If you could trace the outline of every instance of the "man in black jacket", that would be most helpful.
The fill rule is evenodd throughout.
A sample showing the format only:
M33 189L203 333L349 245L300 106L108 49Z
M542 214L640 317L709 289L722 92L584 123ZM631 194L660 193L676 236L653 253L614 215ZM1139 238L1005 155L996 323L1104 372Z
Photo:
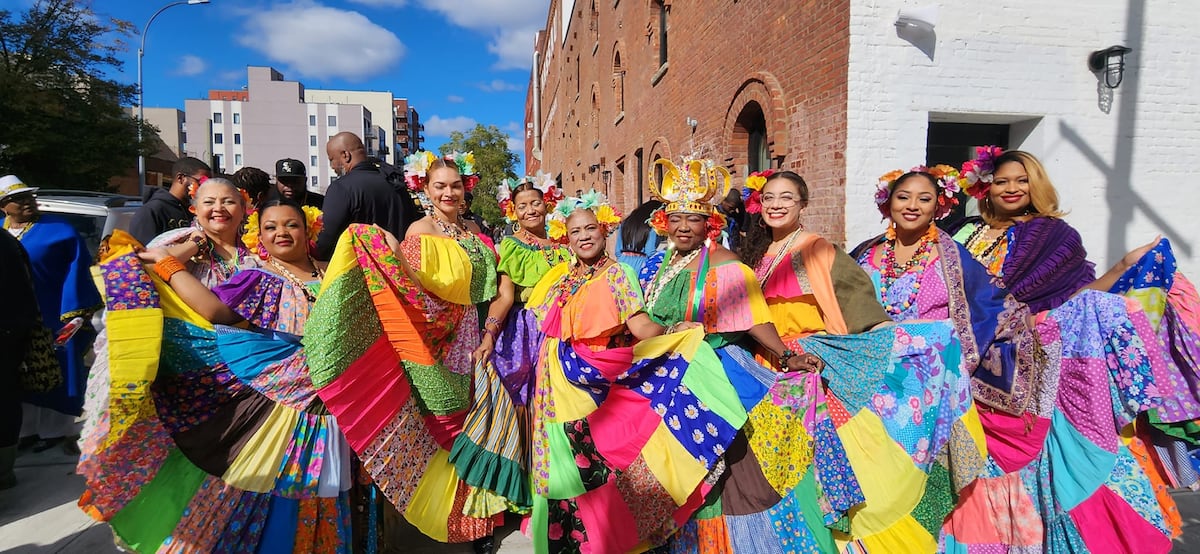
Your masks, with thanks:
M166 231L190 225L193 217L188 208L189 202L188 188L193 184L198 187L201 181L211 176L211 168L201 160L191 157L182 157L172 167L174 178L169 187L159 187L150 189L143 195L143 204L133 215L129 228L129 233L142 244L147 244L156 236Z
M394 234L399 240L403 240L408 226L417 218L416 207L401 178L390 180L384 169L368 157L361 139L351 132L342 132L333 136L326 145L331 167L339 177L329 186L324 200L323 225L316 242L315 259L329 261L340 235L353 223L376 224Z

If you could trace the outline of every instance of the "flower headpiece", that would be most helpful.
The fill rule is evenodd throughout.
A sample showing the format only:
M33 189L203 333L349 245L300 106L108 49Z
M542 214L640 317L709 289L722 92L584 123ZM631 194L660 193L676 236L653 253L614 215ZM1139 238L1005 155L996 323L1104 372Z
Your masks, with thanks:
M591 210L595 215L599 223L605 227L606 235L612 233L619 225L621 221L621 214L609 205L605 196L593 189L579 197L564 197L547 216L549 238L561 243L567 243L567 234L566 221L570 214L581 209Z
M774 175L776 171L771 169L751 173L746 179L742 192L742 197L747 213L760 214L762 207L761 200L761 191L770 177Z
M413 191L419 191L424 187L422 181L427 174L430 167L439 156L429 151L419 151L408 156L404 160L404 166L405 180L409 189ZM472 152L462 153L456 151L440 157L445 161L454 163L462 177L465 190L469 193L480 180L475 167L475 158Z
M548 212L553 209L556 204L563 199L563 195L558 187L557 182L553 176L539 169L535 176L527 176L521 179L503 179L497 190L497 201L506 219L511 223L516 221L515 206L513 202L513 191L523 184L530 184L541 193Z
M246 247L263 259L267 259L268 255L265 249L260 242L259 231L259 223L260 215L258 210L249 215L245 225L242 239ZM302 206L302 210L305 215L308 246L310 253L315 247L315 241L324 224L321 210L311 206Z
M916 166L907 171L898 169L880 176L875 195L875 202L884 219L888 219L890 215L887 204L898 179L907 173L926 173L934 177L937 190L937 205L934 212L934 218L940 220L947 216L959 202L957 195L961 192L959 171L950 165L940 164L932 167Z
M961 169L961 178L966 184L966 192L977 199L981 199L985 197L992 182L995 169L995 160L1004 153L1003 149L997 146L976 146L976 159L965 161Z

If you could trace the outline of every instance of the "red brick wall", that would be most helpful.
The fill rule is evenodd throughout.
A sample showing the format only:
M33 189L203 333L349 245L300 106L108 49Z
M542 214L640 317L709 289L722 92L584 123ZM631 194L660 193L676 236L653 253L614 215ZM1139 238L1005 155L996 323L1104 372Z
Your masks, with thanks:
M764 114L772 166L795 170L808 181L813 200L803 218L807 227L838 242L844 241L845 161L849 1L845 0L707 0L669 1L668 65L656 83L651 81L660 70L657 5L651 0L611 0L576 0L564 44L561 29L562 0L552 0L545 40L538 42L539 52L552 52L543 80L540 117L543 124L541 168L561 175L568 194L580 188L604 188L603 171L612 171L610 191L614 201L628 210L637 204L636 150L643 149L646 172L657 155L674 159L691 152L720 161L731 170L739 187L744 179L747 160L746 134L734 123L747 103L758 102ZM614 59L618 51L623 72L623 118L619 114L619 81L614 76ZM532 118L532 82L526 110ZM598 111L593 109L591 91L597 90ZM694 133L686 122L689 117L698 121ZM536 79L542 68L535 66L533 75Z

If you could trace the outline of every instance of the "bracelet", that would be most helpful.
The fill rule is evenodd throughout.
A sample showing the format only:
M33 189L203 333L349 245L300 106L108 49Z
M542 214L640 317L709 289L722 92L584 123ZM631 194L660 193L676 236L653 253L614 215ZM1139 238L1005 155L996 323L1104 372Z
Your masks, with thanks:
M786 368L788 362L792 357L797 356L795 352L788 348L785 349L778 357L779 362L780 366Z
M182 262L173 256L167 256L154 264L154 272L165 282L169 282L170 278L175 274L186 269Z
M197 256L205 254L211 250L211 244L207 236L202 235L200 236L193 236L188 239L197 246Z

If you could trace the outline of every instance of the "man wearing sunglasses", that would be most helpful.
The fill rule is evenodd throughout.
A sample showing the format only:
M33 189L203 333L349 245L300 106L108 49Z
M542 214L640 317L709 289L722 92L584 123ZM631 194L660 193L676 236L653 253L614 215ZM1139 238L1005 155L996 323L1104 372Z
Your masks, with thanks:
M172 167L174 178L169 186L150 189L143 197L143 205L137 210L132 218L129 229L130 234L143 244L147 244L156 236L166 231L191 225L192 215L189 210L189 187L198 187L201 182L211 176L211 169L204 161L191 157L182 157Z

